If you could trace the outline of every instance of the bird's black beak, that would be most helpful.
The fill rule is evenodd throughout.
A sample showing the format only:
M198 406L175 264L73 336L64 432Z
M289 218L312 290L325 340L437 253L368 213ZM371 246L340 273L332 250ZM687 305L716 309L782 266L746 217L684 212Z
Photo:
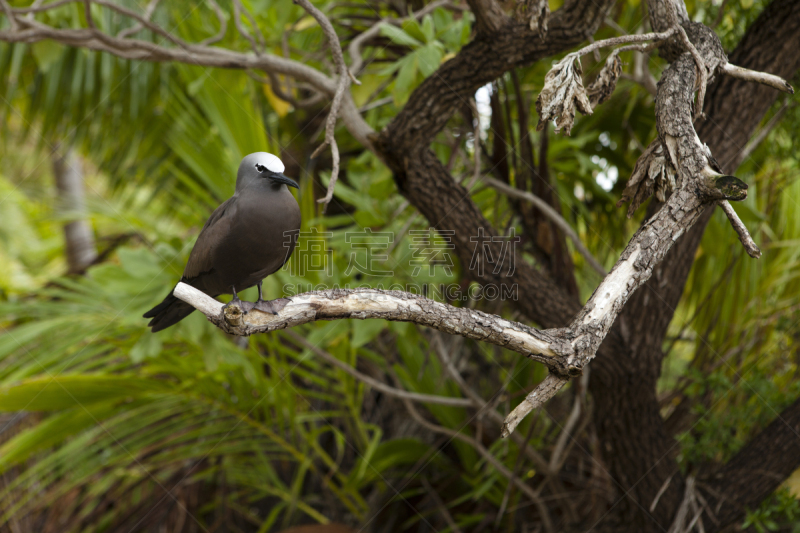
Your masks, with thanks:
M272 181L279 183L285 184L290 187L293 187L299 189L299 185L293 180L281 173L276 173L269 176Z

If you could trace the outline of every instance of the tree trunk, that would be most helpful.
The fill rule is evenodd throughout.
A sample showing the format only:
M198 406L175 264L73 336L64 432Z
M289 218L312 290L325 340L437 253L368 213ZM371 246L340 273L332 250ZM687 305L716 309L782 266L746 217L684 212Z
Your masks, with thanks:
M93 262L97 257L94 237L92 228L87 218L87 212L85 204L84 180L82 165L79 157L70 149L62 150L57 147L52 156L53 171L58 195L58 210L60 214L69 218L64 225L65 246L68 266L68 272L72 274L84 272Z
M675 460L678 450L672 436L667 434L660 416L655 387L661 370L663 342L670 322L681 297L707 222L714 210L708 209L693 228L678 241L644 287L634 294L617 322L627 350L601 349L592 365L590 388L596 405L594 416L604 455L621 490L621 499L613 512L614 522L630 524L632 531L661 531L669 528L673 516L683 497L683 481ZM740 163L740 152L780 93L763 85L722 77L709 87L706 108L707 118L697 124L698 135L711 149L726 172L733 172ZM731 55L730 62L751 69L769 72L790 80L800 68L800 3L795 0L774 0L761 14ZM795 461L786 454L782 480L789 474ZM657 494L667 484L653 512L650 508ZM652 201L648 216L661 207ZM737 519L743 518L745 506L740 505ZM706 532L716 527L706 518ZM717 484L724 492L725 481Z

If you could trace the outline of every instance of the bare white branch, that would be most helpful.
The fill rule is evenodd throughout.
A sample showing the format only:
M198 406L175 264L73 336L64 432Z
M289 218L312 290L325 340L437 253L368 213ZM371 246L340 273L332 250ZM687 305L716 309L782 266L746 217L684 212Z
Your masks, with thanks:
M769 86L786 93L794 94L794 88L786 81L778 76L762 72L755 71L734 65L726 62L725 64L720 66L720 71L725 74L743 80L757 82Z
M519 323L509 321L497 316L466 308L458 308L406 292L369 289L336 290L308 292L295 296L275 315L253 309L246 313L239 305L224 305L193 287L180 282L173 291L174 296L198 309L213 323L228 333L241 336L284 329L320 320L329 320L350 318L367 319L381 319L410 322L468 338L492 343L532 358L552 368L561 369L562 359L549 345L557 340L555 336Z

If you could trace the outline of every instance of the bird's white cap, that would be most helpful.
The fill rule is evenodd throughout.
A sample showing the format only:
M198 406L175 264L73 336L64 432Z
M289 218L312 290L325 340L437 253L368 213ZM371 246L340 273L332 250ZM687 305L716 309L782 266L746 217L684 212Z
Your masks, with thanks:
M266 167L270 171L276 173L284 173L285 167L281 160L275 155L265 152L257 152L250 155L252 156L256 156L256 164Z

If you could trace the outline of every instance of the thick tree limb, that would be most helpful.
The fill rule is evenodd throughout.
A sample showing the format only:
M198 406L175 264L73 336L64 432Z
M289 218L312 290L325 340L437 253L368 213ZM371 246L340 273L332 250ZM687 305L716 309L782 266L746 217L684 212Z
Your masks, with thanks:
M492 34L500 30L511 19L502 12L496 0L467 0L468 3L476 19L477 30L479 33Z
M683 480L672 454L677 449L671 435L665 430L655 393L663 355L662 346L667 329L680 299L706 225L714 210L706 209L698 222L672 249L644 288L635 294L593 363L590 387L595 404L593 412L594 423L604 447L603 454L613 477L619 481L626 496L615 506L614 519L630 524L633 530L658 532L671 523L683 497ZM741 160L741 149L748 141L779 93L772 88L723 76L709 86L705 109L707 118L696 125L699 137L708 144L725 173L733 173ZM748 29L730 58L731 63L792 79L800 66L800 5L795 0L773 0ZM740 518L744 517L744 509L763 498L746 491L732 496L731 509L738 509ZM649 514L642 511L649 508L659 490L666 486L657 508ZM729 483L721 477L715 489L729 493ZM652 201L647 216L651 216L661 205ZM759 468L758 458L753 456L753 472ZM674 475L670 484L664 482Z
M566 373L566 363L550 345L560 342L556 336L497 316L466 308L458 308L406 292L371 289L316 291L293 296L276 316L253 309L246 313L237 305L225 305L185 283L179 283L172 294L199 310L214 324L228 333L243 336L283 329L315 321L352 318L367 319L373 318L414 323L475 340L486 341L530 357L556 370Z

